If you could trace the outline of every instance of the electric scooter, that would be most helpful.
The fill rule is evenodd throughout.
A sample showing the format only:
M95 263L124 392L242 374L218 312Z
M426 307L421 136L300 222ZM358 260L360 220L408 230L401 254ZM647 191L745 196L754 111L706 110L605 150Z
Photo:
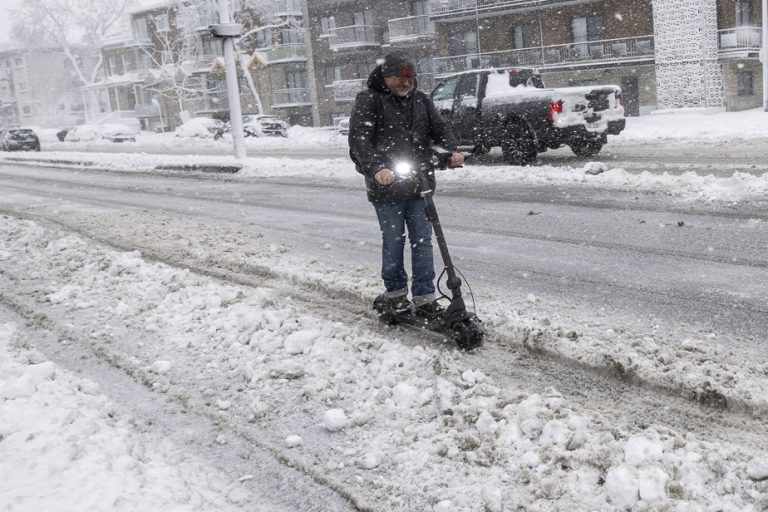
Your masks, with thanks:
M458 347L465 350L471 350L482 345L484 334L480 319L472 312L467 311L461 289L461 283L451 258L433 198L434 193L426 176L430 169L419 168L413 170L411 164L401 164L394 165L396 175L406 175L415 172L419 180L421 193L426 205L427 216L432 225L444 265L444 273L447 277L446 285L450 291L450 298L443 293L442 298L448 299L450 303L445 311L432 318L417 315L414 311L397 312L387 294L379 295L374 301L373 307L381 321L391 325L404 324L445 334L457 343ZM432 146L436 169L446 169L452 152L441 147Z

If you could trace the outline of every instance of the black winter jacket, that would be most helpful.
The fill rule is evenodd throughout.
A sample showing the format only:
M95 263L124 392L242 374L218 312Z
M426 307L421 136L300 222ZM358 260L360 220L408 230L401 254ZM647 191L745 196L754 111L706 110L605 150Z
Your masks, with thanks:
M355 162L357 171L364 175L369 202L391 202L419 198L420 189L415 172L410 179L399 177L390 185L379 185L372 177L384 166L393 170L398 162L408 162L415 168L427 169L430 185L434 191L435 182L430 148L434 143L453 151L458 145L449 127L438 113L431 98L415 88L405 99L391 93L382 76L381 66L377 66L368 78L368 90L358 93L350 121L349 142L351 159Z

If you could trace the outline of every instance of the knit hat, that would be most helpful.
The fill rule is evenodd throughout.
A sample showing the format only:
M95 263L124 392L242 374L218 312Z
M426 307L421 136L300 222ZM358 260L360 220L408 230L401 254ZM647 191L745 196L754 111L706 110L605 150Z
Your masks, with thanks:
M382 76L387 77L392 76L404 78L415 78L417 74L415 65L404 55L393 53L385 56L382 66Z

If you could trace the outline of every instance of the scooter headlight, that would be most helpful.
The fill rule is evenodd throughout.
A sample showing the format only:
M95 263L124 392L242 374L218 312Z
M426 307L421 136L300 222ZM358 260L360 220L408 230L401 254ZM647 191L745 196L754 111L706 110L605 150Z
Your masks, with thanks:
M399 176L404 177L410 175L412 172L412 165L407 162L401 162L395 164L394 169L395 173Z

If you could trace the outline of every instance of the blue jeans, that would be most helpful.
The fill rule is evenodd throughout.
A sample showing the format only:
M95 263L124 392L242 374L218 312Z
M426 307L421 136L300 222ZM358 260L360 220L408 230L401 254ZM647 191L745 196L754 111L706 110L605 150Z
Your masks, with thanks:
M408 276L404 267L405 228L407 227L411 251L411 260L413 277L411 290L413 297L430 295L435 293L434 279L435 275L432 245L431 241L432 227L427 218L424 200L420 198L406 201L381 203L373 203L376 211L382 234L382 268L381 273L387 292L403 292L407 295Z

